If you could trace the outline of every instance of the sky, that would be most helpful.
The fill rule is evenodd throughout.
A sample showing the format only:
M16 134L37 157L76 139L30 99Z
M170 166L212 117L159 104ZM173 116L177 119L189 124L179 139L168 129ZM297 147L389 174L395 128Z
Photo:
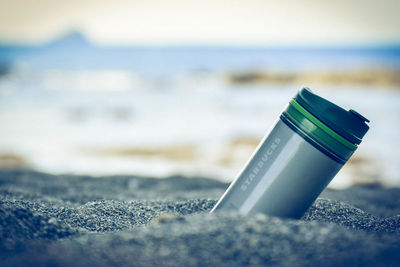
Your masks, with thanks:
M0 0L0 43L27 43L38 44L47 42L72 31L81 31L93 42L104 44L217 44L294 45L321 44L325 45L400 44L400 0L394 0L284 0L278 1L256 0L131 0L16 0Z

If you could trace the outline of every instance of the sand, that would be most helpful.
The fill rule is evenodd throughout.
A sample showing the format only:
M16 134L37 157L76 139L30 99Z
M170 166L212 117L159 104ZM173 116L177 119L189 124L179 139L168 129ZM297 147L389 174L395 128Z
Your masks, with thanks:
M164 179L159 179L128 176L119 176L95 178L87 176L62 175L58 176L27 170L0 170L0 266L104 266L109 265L132 266L322 266L397 266L400 259L400 189L387 188L377 185L357 186L344 190L325 190L301 220L284 219L262 215L244 216L234 213L209 214L210 210L228 185L211 179L196 177L191 178L176 176Z

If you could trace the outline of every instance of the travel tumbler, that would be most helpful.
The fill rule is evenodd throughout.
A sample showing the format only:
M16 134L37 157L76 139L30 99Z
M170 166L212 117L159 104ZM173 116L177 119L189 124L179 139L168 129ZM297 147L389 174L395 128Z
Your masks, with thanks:
M232 183L217 203L211 212L222 210L236 210L243 214L260 213L283 217L300 218L346 162L354 152L369 128L367 119L352 109L348 111L311 92L308 88L303 88L297 94L287 105L277 121L263 139L239 175Z

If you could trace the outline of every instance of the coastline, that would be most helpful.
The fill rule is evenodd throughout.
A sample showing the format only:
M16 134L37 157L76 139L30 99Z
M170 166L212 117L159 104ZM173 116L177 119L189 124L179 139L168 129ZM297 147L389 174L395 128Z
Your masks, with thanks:
M387 68L385 69L376 69L335 70L327 71L320 71L316 70L307 72L308 71L284 71L280 72L278 71L258 70L243 72L234 72L227 75L226 78L229 83L233 85L247 85L254 84L259 85L264 84L291 84L334 85L339 87L344 85L349 86L363 86L363 88L371 88L381 90L393 90L397 91L400 87L400 70Z

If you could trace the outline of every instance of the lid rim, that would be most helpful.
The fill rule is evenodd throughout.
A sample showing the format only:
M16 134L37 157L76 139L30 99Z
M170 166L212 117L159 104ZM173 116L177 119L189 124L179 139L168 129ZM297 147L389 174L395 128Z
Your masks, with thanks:
M369 120L357 112L351 109L347 110L312 92L308 87L303 87L294 98L299 105L331 129L347 140L357 145L361 143L363 137L369 129L369 127L366 122L369 122Z
M313 123L318 127L320 128L329 135L342 144L352 150L356 150L357 149L357 145L348 140L333 130L323 122L316 117L299 104L295 99L290 100L290 105L292 106Z

